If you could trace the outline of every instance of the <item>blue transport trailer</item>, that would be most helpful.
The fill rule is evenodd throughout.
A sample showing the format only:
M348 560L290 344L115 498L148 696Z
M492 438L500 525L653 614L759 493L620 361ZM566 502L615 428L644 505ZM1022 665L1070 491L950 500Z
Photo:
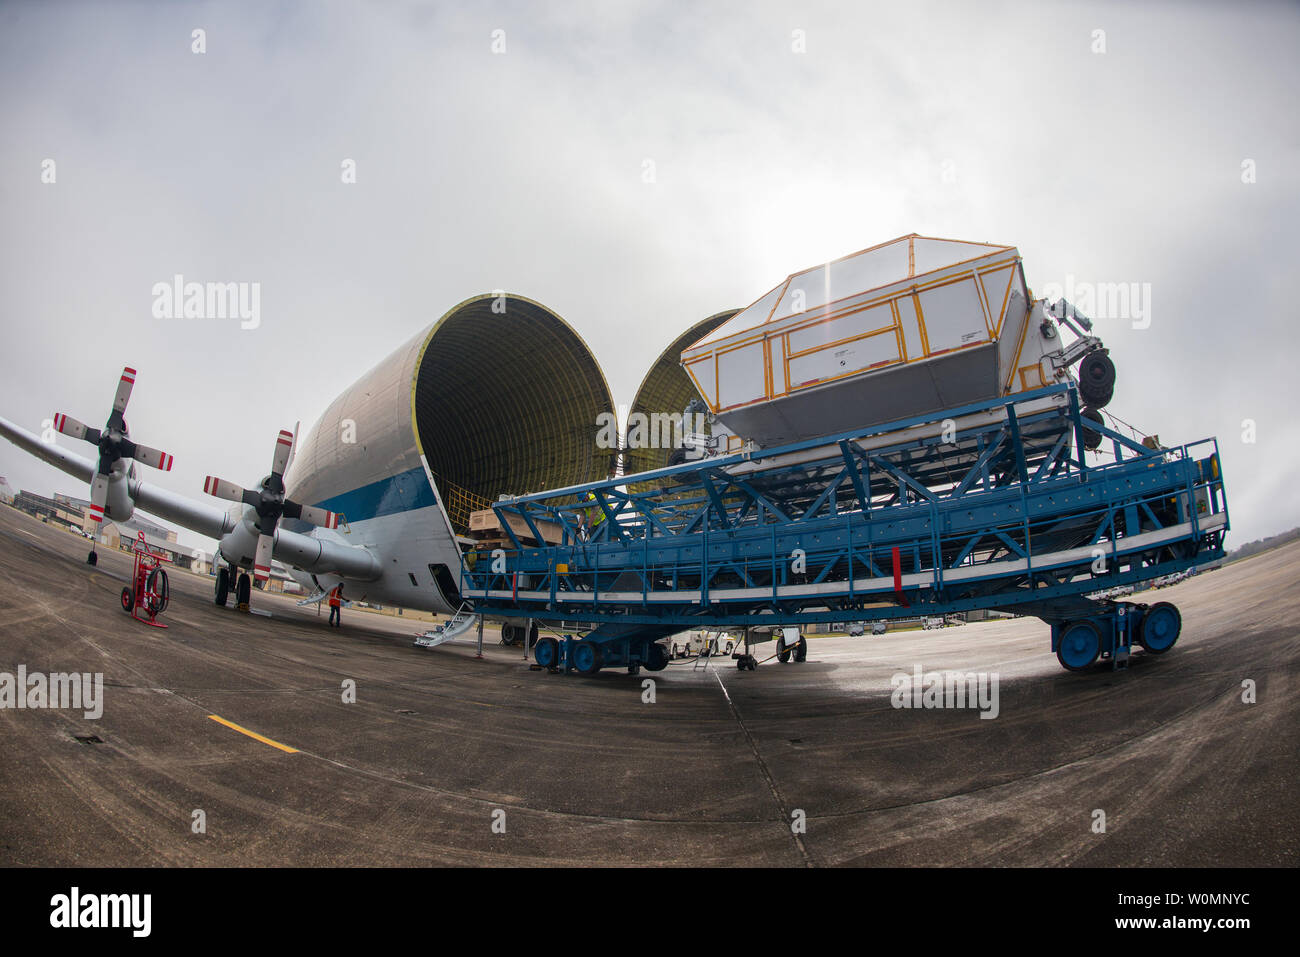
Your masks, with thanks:
M1064 668L1083 672L1102 659L1123 668L1135 643L1156 655L1172 648L1182 624L1174 605L1115 601L1101 594L1220 560L1229 521L1217 443L1213 438L1175 447L1129 437L1087 415L1075 383L1065 382L1036 390L781 446L717 455L649 472L498 501L492 507L514 547L468 552L462 569L461 593L481 615L590 623L581 638L541 638L536 647L537 663L591 674L604 667L661 670L669 658L659 639L688 628L781 631L784 627L930 616L994 608L1038 617L1051 626L1051 645ZM737 666L754 667L747 645Z

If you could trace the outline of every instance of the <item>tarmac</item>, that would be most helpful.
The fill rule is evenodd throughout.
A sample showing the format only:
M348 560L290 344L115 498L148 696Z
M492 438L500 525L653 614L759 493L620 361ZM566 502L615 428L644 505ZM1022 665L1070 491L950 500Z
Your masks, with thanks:
M210 579L175 571L165 631L136 622L120 608L131 556L101 548L97 567L86 565L87 541L0 506L0 673L103 673L102 718L69 708L0 710L0 866L702 865L815 866L1295 866L1299 860L1300 542L1130 600L1176 602L1183 616L1182 637L1165 656L1135 652L1128 671L1065 672L1051 651L1048 626L1031 618L880 636L812 638L807 661L740 672L728 658L675 662L659 674L611 671L588 677L537 672L489 627L481 660L471 637L427 651L410 644L421 623L345 610L341 629L286 597L253 592L254 616L213 605ZM997 717L984 719L976 708L896 708L898 677L919 670L997 675Z

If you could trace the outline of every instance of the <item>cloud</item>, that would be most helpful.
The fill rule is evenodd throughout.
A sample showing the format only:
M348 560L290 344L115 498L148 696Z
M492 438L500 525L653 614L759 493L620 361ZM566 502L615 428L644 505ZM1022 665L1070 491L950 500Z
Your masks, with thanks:
M176 453L177 471L160 482L195 495L208 471L248 484L264 473L271 436L300 419L309 425L334 396L412 334L464 298L499 287L537 299L568 319L595 350L619 402L629 402L647 366L678 330L720 309L746 305L791 272L910 231L1017 244L1034 288L1070 275L1092 282L1151 282L1154 316L1146 331L1111 322L1100 330L1120 368L1115 411L1172 443L1219 432L1240 541L1297 523L1264 476L1300 465L1289 420L1261 429L1257 446L1241 447L1240 419L1288 416L1295 313L1288 280L1299 218L1298 13L1280 5L911 5L875 9L845 4L546 4L361 6L341 3L166 5L104 4L10 5L0 9L0 204L0 283L6 291L4 339L22 357L0 384L0 413L32 427L57 410L98 421L124 363L142 370L131 417L134 434ZM254 334L214 320L161 322L150 317L150 287L178 273L200 281L260 281L264 322ZM6 446L0 468L30 487L79 491ZM58 184L40 184L39 163L57 160ZM191 30L206 29L207 53L191 53ZM344 159L356 161L357 184L339 182ZM1240 164L1255 159L1259 181L1242 184ZM493 30L505 30L506 53L492 53ZM1097 29L1105 30L1106 53L1092 53Z

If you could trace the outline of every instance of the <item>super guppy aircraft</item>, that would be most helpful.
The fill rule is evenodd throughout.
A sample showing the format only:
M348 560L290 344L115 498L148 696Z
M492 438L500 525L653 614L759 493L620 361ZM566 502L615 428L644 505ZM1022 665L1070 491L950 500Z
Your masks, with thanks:
M487 507L499 495L605 478L616 450L600 450L596 441L602 414L612 414L613 404L602 372L585 344L566 322L542 305L520 296L486 296L462 302L387 357L334 400L302 441L285 431L275 440L271 474L248 488L211 476L202 491L238 503L227 507L141 480L133 461L170 468L170 455L132 443L122 414L135 386L135 370L124 370L107 426L97 431L60 412L54 419L58 432L100 446L95 460L0 418L0 434L35 456L92 486L92 502L109 520L127 520L136 508L219 541L222 578L245 599L252 575L264 575L273 555L309 590L347 581L350 598L447 614L456 612L463 538L471 511Z
M127 519L135 507L219 540L218 604L232 588L243 603L275 557L316 594L345 579L354 598L452 615L465 604L500 619L587 621L593 631L562 656L587 673L608 664L663 667L662 636L692 626L742 624L745 628L888 617L928 610L1010 607L1049 620L1061 664L1080 670L1100 656L1126 657L1130 638L1156 652L1169 649L1181 628L1174 606L1101 606L1085 595L1220 558L1228 520L1216 448L1208 458L1113 432L1100 411L1112 398L1116 372L1107 351L1070 305L1033 299L1015 247L922 237L912 234L792 275L745 309L716 313L683 332L650 367L629 415L704 409L708 426L675 447L601 438L614 406L601 368L576 332L545 306L520 296L486 295L464 301L399 348L332 402L301 443L287 430L276 439L270 473L251 489L210 475L203 491L236 504L224 508L144 483L131 462L167 467L169 456L130 441L123 415L135 374L124 373L109 422L98 431L60 413L58 431L99 445L93 461L0 418L0 435L91 486L93 507L111 519ZM470 516L491 509L514 548L475 550ZM581 522L582 507L597 510L596 527Z

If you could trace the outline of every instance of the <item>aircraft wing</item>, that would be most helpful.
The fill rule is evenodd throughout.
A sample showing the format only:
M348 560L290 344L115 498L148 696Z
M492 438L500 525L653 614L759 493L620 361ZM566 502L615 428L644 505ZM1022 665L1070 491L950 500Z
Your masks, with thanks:
M6 419L0 417L0 434L21 448L66 473L89 483L97 468L96 462L62 448L55 444L43 442L40 437L20 427Z
M378 559L363 547L345 545L279 528L275 531L273 556L282 562L312 573L325 574L335 573L350 578L372 581L383 574ZM148 513L214 539L221 539L237 527L239 519L223 509L131 478L128 485L129 493L135 506ZM98 468L96 462L50 443L0 416L0 434L21 448L71 476L89 483Z

